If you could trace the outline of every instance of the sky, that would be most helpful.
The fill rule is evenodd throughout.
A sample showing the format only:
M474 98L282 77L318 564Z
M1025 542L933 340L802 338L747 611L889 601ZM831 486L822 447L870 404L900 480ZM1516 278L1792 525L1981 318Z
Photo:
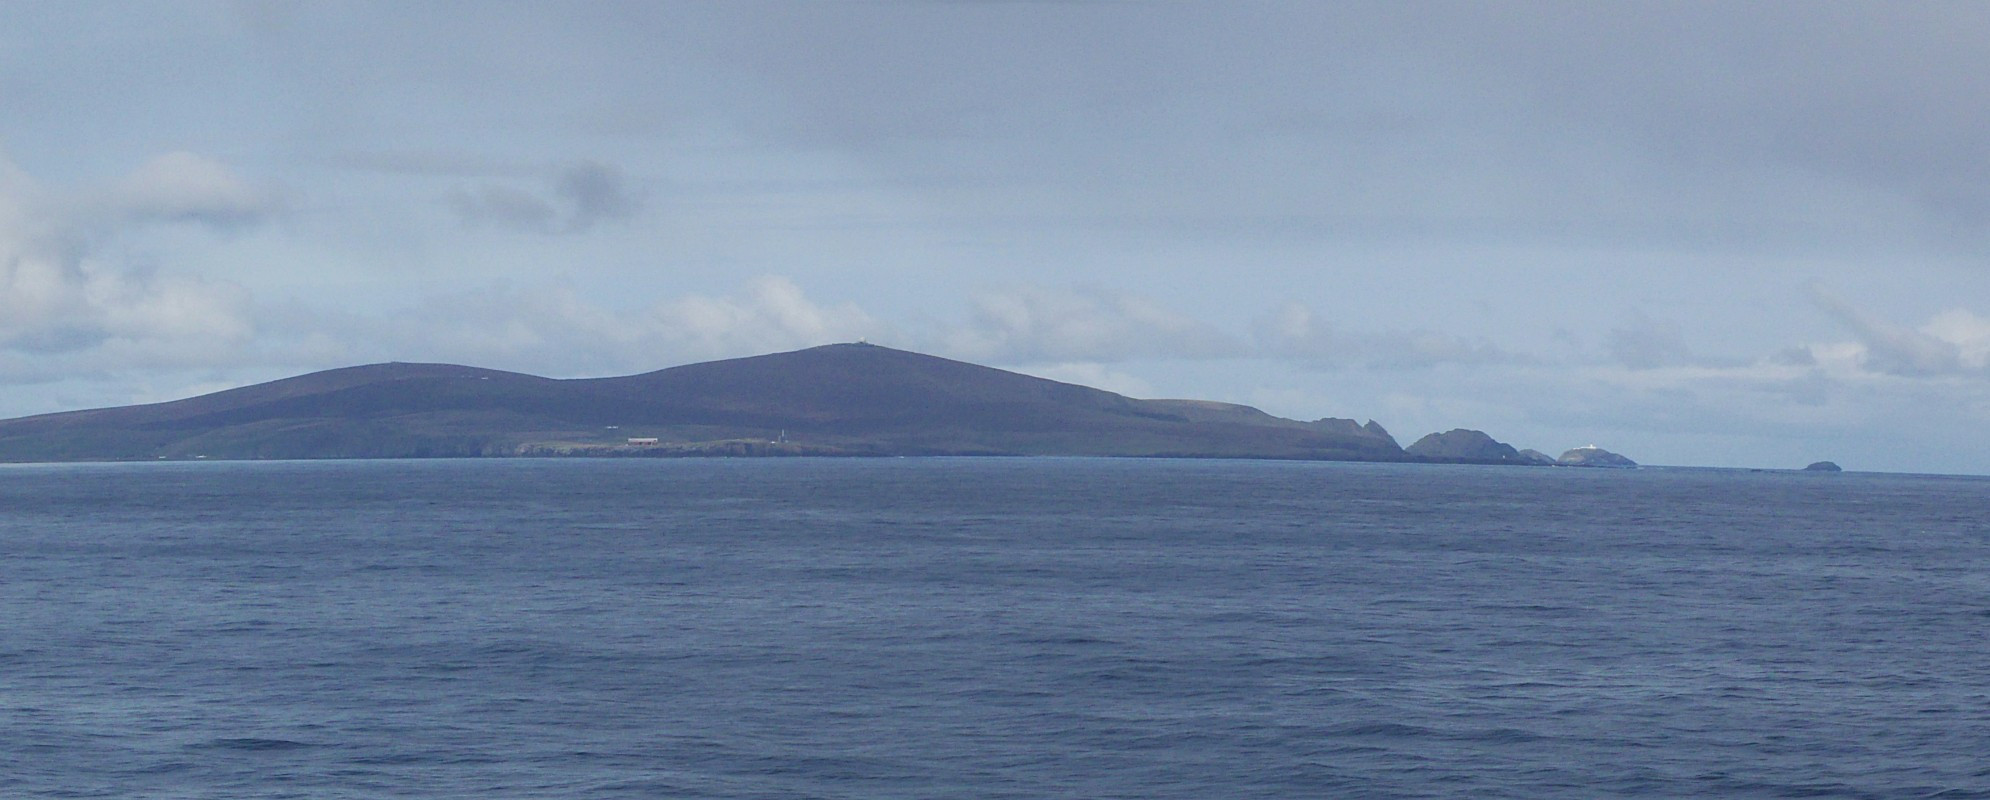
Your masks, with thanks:
M1990 47L1990 3L949 2L37 2L0 0L0 417L165 400L333 367L385 361L444 361L558 377L613 375L858 339L1144 396L1244 402L1285 417L1377 419L1402 441L1461 426L1548 453L1593 443L1650 464L1788 468L1827 458L1854 470L1990 474Z

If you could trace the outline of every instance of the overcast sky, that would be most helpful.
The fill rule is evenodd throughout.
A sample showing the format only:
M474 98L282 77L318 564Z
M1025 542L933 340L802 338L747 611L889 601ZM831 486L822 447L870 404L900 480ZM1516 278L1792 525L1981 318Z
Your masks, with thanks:
M1788 467L1830 457L1851 469L1990 473L1990 47L1990 3L718 2L270 2L54 3L0 0L0 416L156 401L336 366L391 360L465 363L559 377L621 374L859 338L1134 394L1246 402L1282 416L1375 418L1403 440L1460 426L1551 453L1593 442L1651 464Z

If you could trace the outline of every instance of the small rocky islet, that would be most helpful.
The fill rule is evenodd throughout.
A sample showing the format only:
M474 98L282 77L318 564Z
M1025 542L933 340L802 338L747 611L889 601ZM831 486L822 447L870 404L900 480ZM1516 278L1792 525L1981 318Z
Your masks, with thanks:
M1558 465L1569 466L1611 468L1636 468L1638 463L1629 458L1598 447L1592 444L1565 451L1557 461Z
M1424 459L1473 463L1495 463L1546 466L1563 466L1621 468L1634 468L1639 465L1633 460L1593 445L1570 449L1557 458L1535 450L1521 450L1495 439L1481 431L1469 429L1453 429L1445 432L1426 435L1405 448L1405 452Z

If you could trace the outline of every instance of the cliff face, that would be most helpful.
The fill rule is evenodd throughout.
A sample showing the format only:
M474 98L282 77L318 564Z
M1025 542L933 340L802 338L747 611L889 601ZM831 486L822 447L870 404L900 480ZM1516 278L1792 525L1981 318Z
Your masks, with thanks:
M1306 424L1315 429L1339 436L1369 439L1378 445L1388 448L1400 448L1395 439L1378 423L1371 419L1364 424L1357 424L1353 419L1323 418Z
M0 421L0 460L109 460L171 458L304 458L474 456L558 453L592 455L733 453L916 455L979 454L1236 457L1341 460L1409 460L1380 426L1326 425L1279 418L1247 406L1199 401L1139 400L1100 390L874 345L846 344L679 367L626 377L562 380L451 365L385 364L334 370L167 403L85 411Z

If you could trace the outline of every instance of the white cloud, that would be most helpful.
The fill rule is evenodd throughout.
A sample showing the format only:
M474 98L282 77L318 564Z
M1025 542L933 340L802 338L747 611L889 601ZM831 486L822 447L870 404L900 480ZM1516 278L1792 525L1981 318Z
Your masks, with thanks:
M966 359L1013 363L1108 362L1142 358L1200 359L1243 355L1247 349L1237 340L1200 320L1139 297L1086 288L1055 289L1041 286L1023 286L982 292L974 298L970 323L943 335L943 348Z
M155 369L224 364L251 343L254 333L247 294L238 287L187 276L127 268L96 255L102 243L132 224L171 221L235 224L268 208L263 197L214 161L177 152L154 160L109 188L65 194L47 190L4 158L0 158L0 356L0 382L42 381L60 373L82 370Z
M1954 308L1941 313L1919 328L1912 328L1879 318L1818 286L1810 287L1813 301L1856 336L1854 342L1813 345L1810 352L1820 363L1835 366L1842 373L1852 369L1910 378L1930 378L1944 376L1984 376L1990 368L1990 321L1966 309Z
M659 304L646 316L649 326L691 353L743 355L876 336L885 333L885 327L856 305L823 306L811 301L793 281L778 277L760 277L748 283L742 295L715 298L696 295Z
M1955 372L1962 366L1961 353L1956 343L1919 331L1903 327L1873 316L1819 287L1813 286L1811 292L1814 301L1855 335L1863 349L1861 361L1865 367L1878 372L1903 376L1930 376Z
M1990 318L1986 318L1964 309L1951 309L1936 316L1919 330L1924 334L1954 346L1960 363L1969 369L1982 370L1990 367Z

